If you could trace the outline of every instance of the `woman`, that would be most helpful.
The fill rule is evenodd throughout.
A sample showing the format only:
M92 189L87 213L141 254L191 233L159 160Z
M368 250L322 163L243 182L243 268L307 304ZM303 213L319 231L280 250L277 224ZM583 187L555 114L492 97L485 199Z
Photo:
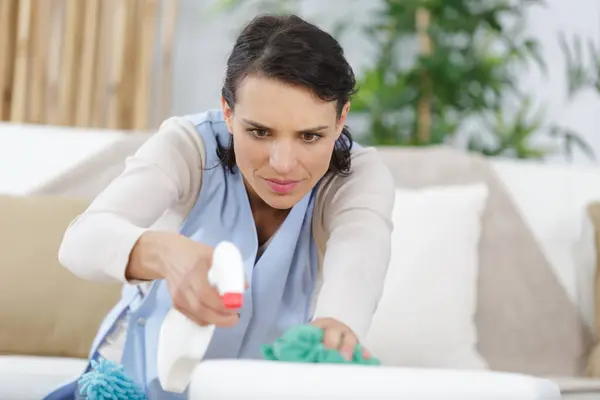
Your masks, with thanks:
M59 252L60 262L75 274L88 280L125 282L122 299L107 317L98 332L89 357L100 356L123 364L128 374L146 391L164 399L174 395L162 392L156 376L156 345L160 323L172 305L198 323L218 326L205 358L258 358L260 344L269 343L295 324L311 323L325 329L325 345L336 349L349 358L356 343L364 337L381 293L390 255L391 214L394 198L393 178L372 149L364 149L355 144L344 125L355 88L355 77L339 45L331 36L298 17L262 16L254 19L241 33L229 58L219 111L210 111L193 116L170 118L127 162L125 170L95 200L88 209L69 226ZM214 246L224 239L234 242L242 251L249 286L241 310L227 310L206 280ZM73 393L75 385L61 393Z

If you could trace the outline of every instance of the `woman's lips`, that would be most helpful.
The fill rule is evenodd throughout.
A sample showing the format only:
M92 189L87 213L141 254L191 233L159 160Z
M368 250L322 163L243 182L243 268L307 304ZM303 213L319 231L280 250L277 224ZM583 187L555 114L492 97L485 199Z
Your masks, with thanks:
M271 190L279 194L288 194L293 191L293 189L298 185L299 181L288 180L266 179L265 180L267 184Z

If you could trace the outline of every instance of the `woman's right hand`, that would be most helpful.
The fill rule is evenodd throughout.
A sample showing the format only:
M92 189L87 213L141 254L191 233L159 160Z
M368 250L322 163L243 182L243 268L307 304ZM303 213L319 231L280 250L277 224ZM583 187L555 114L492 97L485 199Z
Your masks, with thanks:
M208 272L211 266L214 249L210 246L196 242L180 234L168 232L145 232L132 251L131 264L137 262L142 269L145 262L152 264L151 268L157 272L165 280L175 308L193 321L203 326L214 324L219 327L229 327L235 325L239 320L239 310L232 310L225 307L216 288L210 285L208 281Z

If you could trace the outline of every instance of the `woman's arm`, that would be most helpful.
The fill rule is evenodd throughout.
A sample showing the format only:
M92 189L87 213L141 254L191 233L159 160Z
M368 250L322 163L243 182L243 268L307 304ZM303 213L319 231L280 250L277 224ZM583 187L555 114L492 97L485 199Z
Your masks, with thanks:
M345 324L352 330L359 340L364 340L374 312L382 294L384 282L390 260L392 224L391 217L394 203L395 187L392 175L375 150L371 148L353 150L352 173L346 177L336 176L328 178L321 186L315 207L317 219L316 234L327 238L323 261L322 282L314 314L315 318L333 318Z
M149 228L169 209L174 209L178 214L172 224L175 229L192 206L199 191L202 174L202 161L204 157L204 145L192 125L180 118L171 118L163 123L158 132L147 140L133 156L127 159L124 171L101 192L86 211L73 220L66 231L58 255L60 263L76 275L85 279L99 281L151 280L160 276L161 272L152 261L152 251L141 251L148 249L158 249L167 233L150 232Z

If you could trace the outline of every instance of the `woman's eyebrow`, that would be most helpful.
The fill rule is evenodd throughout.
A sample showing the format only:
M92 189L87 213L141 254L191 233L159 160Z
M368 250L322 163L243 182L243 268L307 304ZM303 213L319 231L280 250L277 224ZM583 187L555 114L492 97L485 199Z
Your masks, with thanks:
M244 118L243 117L243 121L248 124L258 129L267 130L271 130L271 128L257 122Z
M248 124L258 129L264 130L267 131L271 131L272 129L263 124L244 118L243 117L243 121ZM324 130L328 128L328 125L322 125L311 128L303 129L296 132L298 133L311 133L320 131Z

